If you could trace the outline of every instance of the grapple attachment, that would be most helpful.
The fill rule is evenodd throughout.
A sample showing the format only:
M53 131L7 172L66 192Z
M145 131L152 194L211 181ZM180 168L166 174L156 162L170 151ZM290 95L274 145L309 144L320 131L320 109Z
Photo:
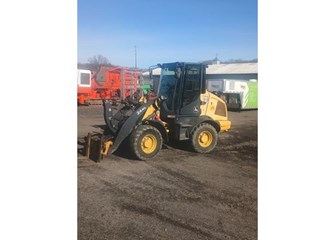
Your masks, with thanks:
M102 158L108 155L110 147L111 147L113 143L109 137L107 137L100 133L89 133L85 138L85 143L84 152L86 157L93 160L94 161L99 162L104 159Z
M89 133L85 138L84 153L86 157L95 161L100 162L106 156L114 152L126 138L126 137L130 135L135 128L142 120L144 115L149 107L153 104L154 100L150 100L145 103L137 103L127 102L119 106L117 110L113 109L112 103L107 100L104 103L104 116L106 127L104 133Z

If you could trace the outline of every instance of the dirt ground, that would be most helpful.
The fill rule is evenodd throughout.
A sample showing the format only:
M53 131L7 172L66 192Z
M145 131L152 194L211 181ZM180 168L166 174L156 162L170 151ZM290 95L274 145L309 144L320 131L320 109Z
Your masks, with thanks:
M215 150L208 154L198 154L188 150L187 143L177 147L165 146L153 161L140 161L132 158L129 154L128 146L123 146L109 158L105 158L102 162L96 163L90 160L85 160L78 154L78 240L123 239L226 239L257 239L257 110L251 111L229 112L229 117L232 122L232 127L230 131L219 136L218 144ZM104 123L101 106L78 107L78 135L79 141L89 132L98 130Z

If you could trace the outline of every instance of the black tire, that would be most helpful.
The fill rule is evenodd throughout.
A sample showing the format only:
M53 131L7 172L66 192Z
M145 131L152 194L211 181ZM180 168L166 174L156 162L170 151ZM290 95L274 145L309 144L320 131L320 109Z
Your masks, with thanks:
M150 160L156 156L161 149L162 147L162 138L161 134L158 129L152 126L148 125L140 125L140 126L136 128L130 137L130 145L133 152L135 156L141 160Z
M217 143L217 132L215 128L210 124L206 123L202 123L197 126L194 129L191 134L191 143L193 148L195 152L202 153L207 153L211 151L216 147Z

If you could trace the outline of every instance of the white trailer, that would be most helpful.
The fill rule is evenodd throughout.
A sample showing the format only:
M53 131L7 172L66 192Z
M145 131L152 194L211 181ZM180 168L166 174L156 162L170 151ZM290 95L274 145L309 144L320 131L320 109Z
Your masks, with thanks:
M225 100L227 104L228 109L233 110L256 109L258 108L258 83L256 79L247 80L229 79L208 79L207 86L208 90L215 93Z

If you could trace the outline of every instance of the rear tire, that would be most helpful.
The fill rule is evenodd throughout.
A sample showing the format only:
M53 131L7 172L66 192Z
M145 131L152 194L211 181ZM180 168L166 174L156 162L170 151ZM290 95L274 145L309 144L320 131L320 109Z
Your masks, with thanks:
M202 153L206 153L210 152L216 147L217 143L217 132L213 126L207 123L202 123L195 127L191 134L191 143L193 148L195 152Z
M162 147L162 138L161 134L158 129L152 126L148 125L140 125L140 126L136 128L130 137L130 145L133 152L135 156L141 160L150 160L156 156L161 149Z

